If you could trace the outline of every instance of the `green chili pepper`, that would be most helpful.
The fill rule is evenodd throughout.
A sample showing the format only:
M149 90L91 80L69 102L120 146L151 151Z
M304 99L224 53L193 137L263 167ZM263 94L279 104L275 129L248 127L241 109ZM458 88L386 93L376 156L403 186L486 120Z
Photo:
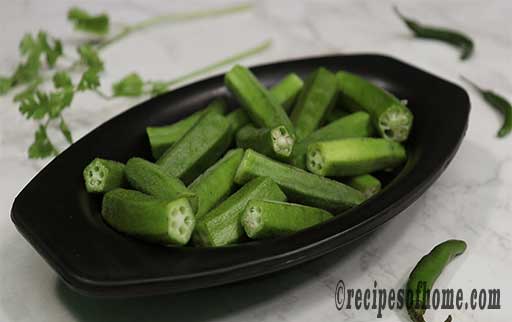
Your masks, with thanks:
M444 28L440 28L436 27L423 25L416 21L408 18L401 14L397 7L395 5L394 10L398 16L414 34L415 37L442 41L456 47L460 48L461 52L460 57L461 60L466 60L472 55L474 47L473 41L466 35L461 32Z
M495 108L502 113L504 117L504 121L502 126L496 135L499 137L504 137L509 134L512 130L512 107L511 103L507 101L504 97L490 90L483 89L470 80L461 75L462 79L473 87L482 97L488 104Z
M426 309L425 305L427 300L427 292L430 292L436 280L439 276L446 265L455 257L463 253L467 246L465 242L461 240L448 240L434 247L430 253L422 257L411 273L407 283L407 303L409 315L414 322L425 322L423 315ZM447 322L451 321L451 315L444 321Z

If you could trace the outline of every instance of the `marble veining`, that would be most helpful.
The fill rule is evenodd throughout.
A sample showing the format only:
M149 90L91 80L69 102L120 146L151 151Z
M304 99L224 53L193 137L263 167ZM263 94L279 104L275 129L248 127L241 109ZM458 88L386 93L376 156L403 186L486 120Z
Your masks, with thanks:
M336 310L333 293L339 279L343 279L349 288L372 288L375 279L380 287L401 288L418 259L435 244L449 238L463 238L470 244L466 254L450 265L438 281L442 287L460 287L467 292L472 288L501 288L501 311L454 311L454 321L509 321L512 316L510 268L512 264L512 148L512 138L500 140L494 136L500 124L500 115L489 108L475 92L468 89L473 104L468 132L459 152L443 174L430 190L409 208L373 234L355 243L350 250L339 251L287 271L236 284L182 294L139 299L109 301L83 297L67 289L43 260L16 231L9 218L10 207L15 196L23 187L48 161L35 161L26 159L26 149L32 139L34 124L24 121L9 96L0 98L0 209L4 215L0 219L0 321L110 321L270 321L376 321L376 311ZM159 27L133 36L103 52L107 67L102 88L108 92L110 83L133 69L147 78L173 77L269 38L273 40L273 49L243 62L248 65L297 57L339 53L373 52L391 55L457 83L460 73L512 99L512 25L510 21L512 2L507 0L480 1L476 0L420 1L323 0L319 1L255 1L255 9L247 13L205 21ZM44 2L35 0L13 1L3 0L0 12L0 38L2 42L0 57L0 73L12 71L18 59L17 44L23 33L42 28L69 41L80 40L65 21L65 11L74 4L95 11L107 10L116 21L134 22L157 13L223 5L234 1L94 0ZM396 3L405 14L435 24L458 28L472 35L476 43L476 51L472 60L460 62L456 51L448 46L430 41L414 41L390 9ZM124 99L105 101L91 93L78 96L66 115L75 137L79 138L103 122L136 104L141 99ZM406 313L397 309L384 311L382 321L408 321ZM439 321L445 318L447 311L427 312L427 319Z

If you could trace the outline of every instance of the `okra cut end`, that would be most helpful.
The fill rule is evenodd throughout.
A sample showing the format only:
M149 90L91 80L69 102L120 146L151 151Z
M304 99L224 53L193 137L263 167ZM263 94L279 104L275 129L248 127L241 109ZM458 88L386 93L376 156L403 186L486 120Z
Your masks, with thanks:
M187 199L182 198L169 203L167 206L168 212L168 235L170 244L174 244L183 245L187 244L190 238L195 226L195 221L194 212Z
M118 162L96 158L84 169L83 174L84 179L87 192L92 193L101 193L110 191L121 186L124 176L124 165Z
M325 167L325 162L321 152L319 148L313 146L313 147L308 148L306 165L307 165L308 170L312 172L313 173L323 176L326 174Z
M404 142L408 137L412 126L413 120L413 116L407 107L399 105L395 105L385 110L379 117L378 120L378 129L382 137L386 139L398 142Z
M246 207L241 219L241 223L248 237L255 238L260 230L262 229L263 225L262 210L259 206L250 205Z
M291 155L295 141L293 137L284 126L279 126L271 130L271 135L273 148L276 154L280 156L287 157Z

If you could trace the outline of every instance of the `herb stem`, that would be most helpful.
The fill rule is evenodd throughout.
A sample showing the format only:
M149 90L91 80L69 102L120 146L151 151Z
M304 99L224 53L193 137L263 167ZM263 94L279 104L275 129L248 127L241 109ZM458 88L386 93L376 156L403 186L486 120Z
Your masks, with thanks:
M164 85L168 87L186 81L202 74L204 74L224 66L232 64L237 61L254 55L259 53L267 49L271 46L272 42L271 40L267 40L256 46L240 52L221 60L193 71L170 80L164 82Z
M472 87L477 91L479 92L483 92L482 88L481 88L475 83L469 79L462 75L460 75L460 78Z
M120 40L134 33L153 26L165 23L172 23L188 21L206 18L216 17L241 12L251 8L253 4L242 4L240 5L232 6L216 9L201 10L174 14L166 14L150 18L126 27L118 33L108 39L97 44L97 49L99 50L103 49Z

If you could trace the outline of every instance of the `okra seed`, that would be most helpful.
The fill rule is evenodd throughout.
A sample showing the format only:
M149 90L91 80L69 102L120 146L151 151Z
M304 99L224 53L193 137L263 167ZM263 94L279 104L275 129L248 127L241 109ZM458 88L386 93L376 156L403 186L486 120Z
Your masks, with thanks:
M187 216L184 220L185 224L188 226L190 226L192 224L192 220L191 217Z
M94 171L98 172L99 170L99 166L95 166L94 169Z
M171 226L172 228L176 228L177 226L177 225L176 221L171 221Z
M100 179L101 177L102 179L105 175L103 171L99 172Z
M90 172L88 173L91 178L93 176L93 172L92 171L88 171Z
M186 210L184 206L180 206L179 208L179 212L182 214L184 214Z
M185 233L185 229L183 226L179 228L179 233L183 235Z

